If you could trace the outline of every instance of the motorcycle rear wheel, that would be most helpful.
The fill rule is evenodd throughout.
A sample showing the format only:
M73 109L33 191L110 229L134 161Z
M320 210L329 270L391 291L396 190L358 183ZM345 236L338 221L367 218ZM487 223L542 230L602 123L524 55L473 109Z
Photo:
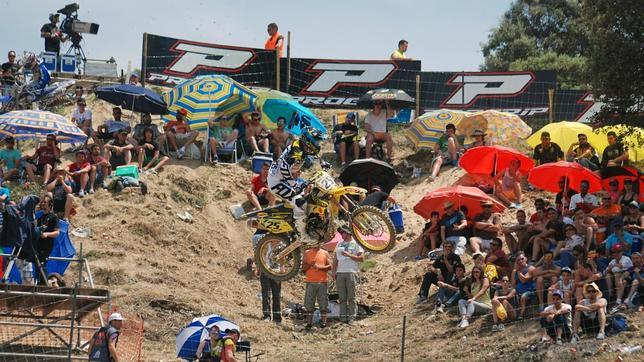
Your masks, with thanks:
M385 253L392 249L395 245L395 239L396 235L395 228L391 220L387 214L379 208L371 206L360 206L351 213L351 229L355 239L365 250L375 253Z
M283 260L277 260L276 256L284 249L292 243L286 236L282 235L268 233L258 240L255 252L255 262L260 271L271 279L278 281L286 281L297 275L301 269L302 257L301 248L298 248L287 254Z

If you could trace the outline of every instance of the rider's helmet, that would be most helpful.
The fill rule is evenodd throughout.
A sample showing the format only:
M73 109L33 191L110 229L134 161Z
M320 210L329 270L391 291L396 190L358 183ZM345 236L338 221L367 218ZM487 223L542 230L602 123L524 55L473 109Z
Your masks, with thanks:
M320 142L326 138L324 134L319 130L313 127L308 126L302 129L302 133L299 140L299 144L301 149L305 154L310 155L317 155L320 150Z
M31 52L28 52L24 54L22 61L23 66L30 67L35 63L37 63L37 59L35 54Z

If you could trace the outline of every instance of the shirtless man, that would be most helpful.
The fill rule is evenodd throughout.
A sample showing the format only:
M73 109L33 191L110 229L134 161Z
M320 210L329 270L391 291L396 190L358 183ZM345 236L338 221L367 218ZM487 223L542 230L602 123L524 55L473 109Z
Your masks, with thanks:
M285 128L285 118L280 116L277 120L277 128L271 132L271 138L270 142L273 147L273 150L277 157L279 157L284 149L285 149L292 139L292 135Z
M263 124L260 123L261 118L261 114L258 112L253 112L251 115L251 119L250 123L246 127L245 132L246 138L249 144L254 152L262 152L269 153L269 139L268 137L270 133Z
M585 262L574 272L575 290L575 295L577 300L583 300L583 290L585 284L601 280L601 273L595 272L595 268L593 264L589 262Z

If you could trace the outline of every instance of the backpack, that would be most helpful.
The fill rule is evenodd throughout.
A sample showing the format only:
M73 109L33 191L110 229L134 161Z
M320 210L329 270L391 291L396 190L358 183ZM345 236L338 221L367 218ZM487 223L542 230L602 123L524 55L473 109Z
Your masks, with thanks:
M607 318L606 325L606 334L609 336L617 334L627 329L628 327L628 317L623 314L616 314Z

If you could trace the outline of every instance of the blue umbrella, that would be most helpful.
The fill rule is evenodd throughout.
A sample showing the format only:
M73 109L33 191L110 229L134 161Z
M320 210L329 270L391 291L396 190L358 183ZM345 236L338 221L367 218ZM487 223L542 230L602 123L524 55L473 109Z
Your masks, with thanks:
M87 137L84 132L69 120L60 115L45 111L22 110L24 111L12 111L0 116L0 140L10 136L18 140L24 140L35 139L44 141L47 135L52 134L56 135L57 141L65 143L84 143Z
M300 135L302 127L307 126L311 126L325 133L326 133L326 129L320 120L316 117L314 113L304 106L300 104L295 100L291 100L276 98L266 99L261 108L263 113L271 122L276 123L279 117L283 117L286 121L286 127L288 131L295 135Z
M167 114L168 112L166 104L162 97L153 91L143 87L126 84L118 85L103 86L96 88L95 92L97 97L110 103L135 112L155 114Z
M235 329L239 330L238 326L218 315L214 314L212 315L196 318L187 326L178 333L176 339L176 349L177 357L191 360L195 358L196 351L200 342L208 337L209 331L214 325L218 326L221 331L225 331L227 329Z

